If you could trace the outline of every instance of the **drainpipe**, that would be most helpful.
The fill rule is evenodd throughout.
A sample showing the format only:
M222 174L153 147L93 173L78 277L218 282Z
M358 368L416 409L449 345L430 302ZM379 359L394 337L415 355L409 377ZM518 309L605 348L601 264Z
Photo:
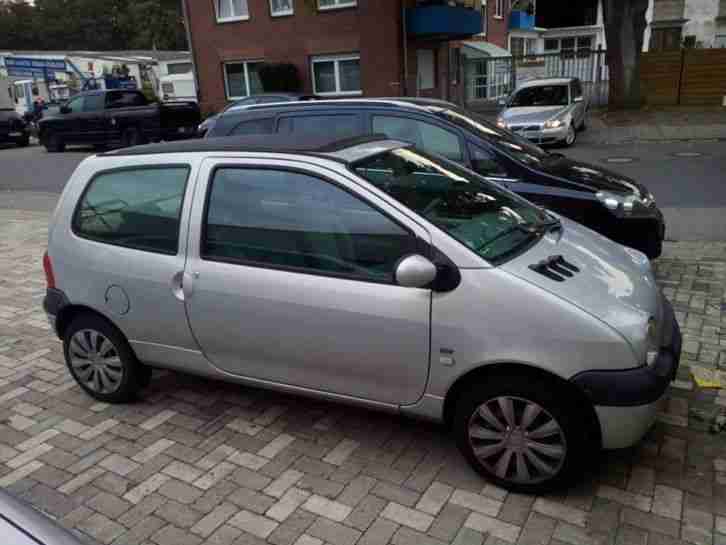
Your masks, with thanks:
M403 80L402 82L403 96L408 96L408 85L407 81L408 73L408 57L407 34L406 13L405 0L401 0L402 29L403 37Z
M194 79L196 88L196 93L198 102L201 103L202 94L197 68L196 51L193 45L190 20L188 10L187 0L181 0L183 16L188 44L191 52Z

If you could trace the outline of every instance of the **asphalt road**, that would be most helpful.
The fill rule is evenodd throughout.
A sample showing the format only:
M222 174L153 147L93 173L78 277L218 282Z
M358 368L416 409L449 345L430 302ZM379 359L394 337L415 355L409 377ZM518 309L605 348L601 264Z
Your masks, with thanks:
M639 180L651 190L664 213L668 224L667 237L672 240L726 241L726 142L692 142L688 143L662 143L621 146L606 145L600 146L579 145L567 150L558 150L573 158L603 165ZM61 154L50 154L38 145L23 149L11 147L0 148L0 208L50 209L78 163L94 151L89 148L76 148ZM611 159L633 161L609 163ZM675 156L680 153L690 156Z

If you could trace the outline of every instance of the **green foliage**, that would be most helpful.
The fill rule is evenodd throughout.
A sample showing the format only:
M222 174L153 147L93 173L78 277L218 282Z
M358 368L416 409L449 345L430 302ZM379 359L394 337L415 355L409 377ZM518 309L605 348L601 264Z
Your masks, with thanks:
M258 68L258 72L263 88L265 92L300 92L302 85L296 66L290 63L264 63Z
M34 6L23 0L9 0L0 2L0 49L13 50L31 49L62 50L170 49L175 50L187 48L180 2L175 0L35 0Z

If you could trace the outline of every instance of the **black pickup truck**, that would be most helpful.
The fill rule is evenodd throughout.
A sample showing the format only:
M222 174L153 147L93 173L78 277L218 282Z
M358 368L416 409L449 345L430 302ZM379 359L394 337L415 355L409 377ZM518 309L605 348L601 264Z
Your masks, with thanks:
M30 133L29 128L26 122L14 109L0 107L0 145L9 142L21 147L26 147L29 143Z
M44 118L39 123L39 139L49 152L63 152L67 143L71 145L80 144L93 145L99 148L120 145L124 147L162 140L175 140L194 137L200 120L200 113L198 105L192 102L158 103L150 103L142 92L135 90L106 90L82 93L74 97L62 106L58 115Z

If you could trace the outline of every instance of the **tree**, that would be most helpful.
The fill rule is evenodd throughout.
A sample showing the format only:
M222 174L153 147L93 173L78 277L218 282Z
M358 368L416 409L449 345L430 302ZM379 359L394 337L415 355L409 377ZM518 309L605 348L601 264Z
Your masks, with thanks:
M609 108L614 109L639 107L641 103L640 90L640 58L642 50L644 33L647 23L645 16L648 6L648 0L602 0L605 30L607 43L607 50L609 73Z

